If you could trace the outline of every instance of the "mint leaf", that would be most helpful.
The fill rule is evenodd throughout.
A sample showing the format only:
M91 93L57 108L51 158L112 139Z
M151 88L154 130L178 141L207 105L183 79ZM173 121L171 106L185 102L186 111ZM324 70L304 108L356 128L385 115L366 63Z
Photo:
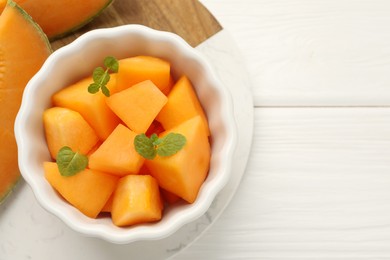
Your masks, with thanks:
M134 142L135 149L139 154L145 158L150 160L154 159L157 154L160 156L170 156L175 154L183 148L186 143L186 139L183 135L176 133L170 133L164 137L160 138L154 132L149 139L145 134L140 134L135 137Z
M157 134L155 133L153 133L150 137L150 139L153 144L153 146L159 145L158 144L159 139Z
M84 155L77 152L73 152L71 148L66 146L63 146L59 151L56 158L57 165L61 175L64 176L72 176L84 170L88 165L88 157Z
M105 71L102 67L98 67L94 69L92 79L93 77L94 82L99 83L97 82L101 82L101 80L104 76L106 72Z
M119 68L119 64L117 59L115 57L109 56L104 59L104 63L105 67L109 69L113 72L115 73L118 72Z
M183 148L186 142L186 138L182 135L177 133L169 133L169 134L161 138L159 143L157 147L157 154L160 156L170 156L175 154Z
M110 96L110 91L104 84L101 88L103 94L108 97Z
M147 137L145 134L140 134L135 137L134 142L135 150L143 157L150 160L154 159L157 153L154 147L152 139Z
M106 85L109 81L110 80L110 76L107 70L102 69L104 68L98 67L93 71L93 79L95 83L96 84L100 87L102 87Z
M100 89L104 95L108 97L110 96L110 92L106 85L109 81L110 80L110 76L109 72L118 72L119 68L119 62L114 57L110 56L109 56L104 59L104 64L106 68L106 69L101 68L103 67L98 67L94 69L92 77L94 82L94 83L90 84L88 88L88 92L93 94L98 92Z
M88 92L93 94L98 92L100 88L100 87L97 83L93 83L89 85L88 88Z

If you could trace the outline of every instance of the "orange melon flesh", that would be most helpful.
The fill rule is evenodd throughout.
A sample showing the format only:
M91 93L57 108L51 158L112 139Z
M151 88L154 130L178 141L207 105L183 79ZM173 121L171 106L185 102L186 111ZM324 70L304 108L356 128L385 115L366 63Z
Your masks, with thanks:
M208 135L210 135L210 132L208 124L208 120L191 83L186 76L182 76L176 83L169 94L167 103L160 112L156 118L156 120L160 122L165 129L170 129L191 118L198 115L201 116L204 127Z
M54 106L69 108L80 113L83 117L95 131L101 140L105 140L107 138L120 122L120 120L110 109L106 104L106 97L100 92L92 94L87 91L88 87L93 81L91 76L63 89L53 95L52 102ZM115 85L115 74L113 74L107 87L110 89Z
M7 3L7 0L0 0L0 16L5 7Z
M126 89L136 84L146 80L150 80L161 90L169 88L170 80L170 65L168 62L161 59L149 56L137 56L135 57L127 58L119 61L119 66L117 86L116 88L118 92L119 91Z
M173 204L179 201L180 201L181 198L178 196L166 190L162 189L160 189L160 193L164 201L168 203L169 204Z
M101 211L102 212L111 212L112 208L113 199L114 191L113 193L107 201L103 207Z
M149 169L146 167L145 162L141 167L138 173L140 175L150 175L150 173Z
M154 222L160 220L162 216L162 209L163 207L160 196L158 183L154 178L149 175L128 175L120 179L114 194L111 213L113 223L118 226L128 226L140 223Z
M106 99L106 103L117 116L132 130L137 133L145 133L152 123L154 119L161 109L167 102L167 98L150 80L146 80L137 84L130 88L124 90L112 95Z
M167 96L168 96L171 90L175 84L175 82L172 76L170 76L168 84L165 88L161 89L162 93Z
M161 188L162 188L182 198L192 204L196 199L198 192L206 177L209 169L211 151L207 134L204 127L202 119L199 115L173 128L164 132L162 136L171 132L175 133L179 133L185 136L187 141L184 147L177 153L168 157L163 157L157 156L152 160L146 160L145 163L149 170L151 175L156 178Z
M71 32L76 30L89 22L97 16L111 4L112 0L82 0L84 1L74 0L61 1L55 0L13 0L18 4L29 14L31 15L34 21L36 21L51 40L61 37ZM1 7L1 1L0 3L0 9Z
M83 154L87 154L97 143L99 139L95 132L78 112L65 108L57 107L53 107L44 111L43 120L47 144L52 158L55 159L59 150L64 146L70 147L73 151L77 151Z
M56 163L50 162L44 162L44 169L45 177L55 190L56 190L61 194L63 198L87 216L95 219L105 205L115 189L118 181L118 178L109 174L93 170L87 169L72 176L66 177L61 175L59 171Z
M154 135L154 133L158 135L166 130L161 126L163 125L157 121L155 119L145 133L149 138L153 133Z
M9 1L0 17L0 101L1 105L0 116L0 141L1 145L0 154L0 203L16 183L20 176L17 159L17 147L14 135L14 121L20 106L23 91L27 83L31 78L40 68L51 52L50 45L45 35L24 11L13 2Z
M89 167L92 169L107 172L115 175L122 176L129 174L138 174L139 171L144 162L144 158L135 151L134 144L134 139L137 134L120 123L108 138L107 138L95 152L90 155L89 160Z

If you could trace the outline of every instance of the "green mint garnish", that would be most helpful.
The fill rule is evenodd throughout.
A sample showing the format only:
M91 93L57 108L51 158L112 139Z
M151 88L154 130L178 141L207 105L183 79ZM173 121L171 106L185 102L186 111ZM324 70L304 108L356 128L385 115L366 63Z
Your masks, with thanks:
M150 138L144 134L140 134L135 137L134 141L134 145L136 150L139 154L145 158L150 160L154 159L157 154L160 156L170 156L175 154L183 148L186 142L186 138L182 135L177 133L170 133L160 138L156 134L152 134Z
M72 176L84 170L88 165L88 157L84 155L77 152L73 152L71 148L66 146L63 146L59 151L56 158L57 165L61 175L64 176Z
M119 64L117 59L115 57L109 56L104 59L104 65L106 69L101 68L103 67L98 67L94 69L92 78L93 78L94 83L90 84L88 88L88 92L93 94L98 92L100 89L104 95L108 97L110 96L110 92L106 85L109 82L110 78L109 72L114 72L114 73L118 72L119 68Z

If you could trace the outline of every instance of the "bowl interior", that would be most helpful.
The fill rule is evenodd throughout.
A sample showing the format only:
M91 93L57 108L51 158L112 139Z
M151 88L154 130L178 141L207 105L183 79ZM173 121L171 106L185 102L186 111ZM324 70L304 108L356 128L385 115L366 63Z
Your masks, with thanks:
M232 155L235 145L236 137L231 100L228 92L220 83L205 60L192 48L177 36L170 33L160 32L141 26L130 25L115 28L95 30L82 36L71 44L60 49L50 56L41 69L27 85L23 98L22 105L15 124L15 130L19 151L19 164L22 175L32 188L35 195L44 208L56 215L74 229L86 235L96 236L115 243L127 243L137 240L162 238L170 234L186 223L190 222L203 214L207 209L218 192L226 183L230 174ZM91 74L94 68L101 65L101 61L109 54L119 59L139 55L149 55L159 57L171 63L173 76L177 78L183 74L187 75L193 84L208 117L212 138L212 156L209 174L199 193L197 200L192 204L180 204L165 209L163 219L156 223L140 225L126 228L119 228L113 225L109 217L101 217L97 219L92 219L85 216L62 199L53 189L44 178L42 163L51 160L46 144L42 120L42 114L44 110L51 106L50 98L57 91Z

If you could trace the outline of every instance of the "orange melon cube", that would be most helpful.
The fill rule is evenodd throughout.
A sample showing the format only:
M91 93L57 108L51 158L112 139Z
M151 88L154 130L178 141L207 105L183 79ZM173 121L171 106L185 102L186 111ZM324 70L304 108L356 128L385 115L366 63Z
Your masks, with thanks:
M106 99L106 103L111 109L129 128L137 133L145 133L161 109L167 102L167 98L150 80L146 80L120 92L112 95Z
M176 83L173 87L169 94L167 103L156 117L156 120L160 122L164 128L168 130L193 117L198 115L201 116L204 127L208 135L210 135L210 132L206 115L200 103L192 85L188 78L186 76L182 76Z
M200 116L196 116L171 129L164 132L161 136L162 136L171 132L176 133L180 133L186 137L186 143L182 149L174 155L166 157L157 156L152 160L146 160L145 163L149 170L151 175L157 179L160 187L182 198L192 204L196 199L198 192L208 173L211 153L209 140L203 124L203 120Z
M121 124L119 124L112 133L89 157L89 168L96 170L105 172L120 176L123 176L129 174L138 174L139 171L144 162L144 158L136 152L134 145L134 139L137 134Z
M149 175L130 175L123 177L119 180L118 185L114 193L112 208L111 213L113 223L118 226L127 226L142 223L157 221L161 219L163 206L160 196L158 183L154 178Z
M140 169L138 174L141 175L150 175L150 173L149 169L146 167L145 162Z
M114 191L103 207L101 211L102 212L111 212L112 208L113 199Z
M105 100L106 98L102 92L92 94L88 92L88 86L94 81L89 77L63 89L53 95L52 100L54 106L65 107L79 112L95 131L101 140L105 140L120 122L119 118L107 107ZM116 74L112 74L107 87L110 89L115 85L115 80Z
M161 126L163 125L157 121L155 119L145 133L145 135L149 137L153 134L154 134L154 133L158 135L164 131L166 130Z
M91 127L78 112L65 108L57 107L53 107L44 111L43 116L43 120L47 144L52 158L55 159L59 150L64 146L69 146L73 151L77 151L83 154L86 154L95 146L99 139L95 132Z
M172 76L170 76L169 82L167 86L165 88L161 89L162 92L167 96L168 96L171 90L175 84L175 82Z
M45 177L55 190L59 192L65 200L78 209L87 216L93 218L97 217L115 189L118 181L118 178L109 174L88 169L80 172L75 175L67 177L61 175L55 162L44 162L44 171Z
M166 61L155 57L145 56L137 56L135 57L127 58L119 61L119 68L117 82L116 91L120 91L128 88L134 85L146 80L150 80L161 90L165 89L169 86L170 78L170 64Z
M174 204L182 199L178 196L166 190L162 189L160 189L160 193L162 197L163 200L169 204Z

